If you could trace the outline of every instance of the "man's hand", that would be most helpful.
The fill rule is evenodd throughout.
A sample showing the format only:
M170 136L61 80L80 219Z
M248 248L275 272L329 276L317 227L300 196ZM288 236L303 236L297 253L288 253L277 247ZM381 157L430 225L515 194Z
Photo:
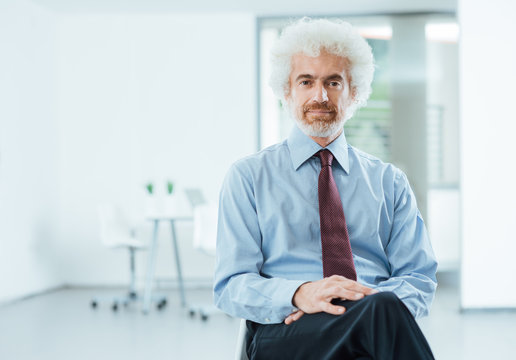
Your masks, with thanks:
M334 299L349 300L357 300L361 299L365 296L378 293L378 291L362 285L357 282L338 275L334 275L314 282L309 282L302 285L298 288L293 298L293 303L299 310L289 315L283 322L288 325L297 320L305 313L311 313L326 312L335 315L339 315L344 313L346 309L342 306L334 305L330 302Z

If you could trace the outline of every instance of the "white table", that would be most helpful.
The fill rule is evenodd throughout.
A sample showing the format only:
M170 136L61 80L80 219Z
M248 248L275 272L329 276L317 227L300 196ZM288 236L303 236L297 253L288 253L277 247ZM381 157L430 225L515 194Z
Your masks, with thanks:
M180 294L181 306L184 307L186 306L184 287L177 239L175 227L175 223L178 221L192 221L194 217L188 216L151 216L146 218L154 222L152 239L149 253L148 251L147 266L143 302L143 313L147 314L150 308L152 297L152 287L154 283L155 269L158 246L158 235L159 225L162 221L171 223L171 231L172 243L174 251Z

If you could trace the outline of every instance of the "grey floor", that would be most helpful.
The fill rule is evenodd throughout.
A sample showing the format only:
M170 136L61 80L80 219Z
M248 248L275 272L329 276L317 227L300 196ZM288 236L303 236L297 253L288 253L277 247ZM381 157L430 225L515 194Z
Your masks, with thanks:
M233 359L239 321L220 314L214 315L206 322L190 318L186 310L180 308L177 292L169 292L169 306L160 312L155 310L144 316L136 306L113 313L107 305L94 310L89 308L88 303L92 294L110 294L108 290L76 289L65 289L0 307L0 360L17 359L125 359ZM433 349L437 359L469 359L516 359L516 311L459 313L458 290L452 285L439 287L430 317L418 321ZM211 297L209 290L189 290L188 301L195 303L204 302Z

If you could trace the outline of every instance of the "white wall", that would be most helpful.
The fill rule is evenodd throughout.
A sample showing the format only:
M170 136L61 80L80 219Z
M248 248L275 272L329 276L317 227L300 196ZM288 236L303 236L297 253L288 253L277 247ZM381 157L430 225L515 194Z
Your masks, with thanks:
M62 279L55 267L58 207L58 135L57 131L55 79L55 42L54 15L27 1L1 1L0 3L0 302L23 296L59 285Z
M210 200L216 201L222 180L231 162L256 150L255 65L255 18L246 14L210 15L178 13L162 15L143 14L62 14L58 26L58 56L60 147L61 247L59 268L65 269L64 282L76 284L122 283L127 277L127 254L113 253L101 247L98 235L97 203L105 201L117 203L141 220L144 202L143 183L152 179L161 187L169 177L174 181L178 192L187 187L200 187ZM191 225L178 228L185 278L209 278L213 269L213 259L193 251L191 243ZM158 276L175 277L169 235L169 227L164 225L158 263ZM150 231L148 223L142 235L150 240ZM145 269L140 265L139 274Z
M516 81L516 43L514 39L516 28L514 17L516 6L515 2L502 0L485 1L460 0L458 6L461 34L460 49L461 123L462 232L462 308L494 307L516 307L516 289L515 285L516 263L515 259L516 247L515 225L516 221L516 172L514 163L516 124L514 105L514 85Z

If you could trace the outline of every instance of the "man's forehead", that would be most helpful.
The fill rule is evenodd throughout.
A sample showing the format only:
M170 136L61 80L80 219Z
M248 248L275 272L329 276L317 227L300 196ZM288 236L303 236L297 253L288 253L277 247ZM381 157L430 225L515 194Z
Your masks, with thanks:
M291 75L298 77L300 74L313 75L318 72L341 73L346 73L350 63L348 58L333 54L323 51L317 56L311 56L304 53L298 53L293 55L291 59Z

